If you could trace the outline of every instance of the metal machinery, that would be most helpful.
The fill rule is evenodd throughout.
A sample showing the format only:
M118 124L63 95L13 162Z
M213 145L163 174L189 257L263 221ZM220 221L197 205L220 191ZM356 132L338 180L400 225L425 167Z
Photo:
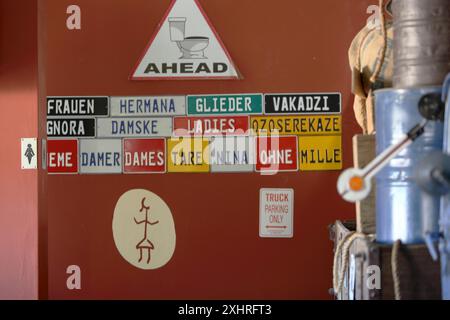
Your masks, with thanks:
M393 0L394 28L394 67L393 88L375 91L376 115L376 142L377 156L365 169L349 169L343 172L338 182L338 190L346 201L358 201L369 195L371 178L376 176L376 242L391 244L399 240L406 244L426 243L433 258L437 259L436 243L439 247L442 269L442 287L444 299L450 299L450 121L450 74L442 85L445 77L450 71L450 0Z

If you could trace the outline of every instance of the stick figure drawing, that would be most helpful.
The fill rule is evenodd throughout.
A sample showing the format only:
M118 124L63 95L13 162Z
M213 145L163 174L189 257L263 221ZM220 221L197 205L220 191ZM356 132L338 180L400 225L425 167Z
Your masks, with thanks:
M143 251L147 249L148 253L147 264L149 264L151 259L151 250L155 249L154 245L153 244L150 240L148 236L148 225L155 225L159 223L159 221L151 222L149 219L149 214L150 206L146 206L145 203L146 198L144 197L141 202L141 207L140 212L142 213L145 209L145 219L141 221L137 221L136 217L135 219L134 217L135 224L139 225L144 223L144 238L136 245L136 249L138 249L140 254L140 258L139 258L138 262L141 262L143 258Z

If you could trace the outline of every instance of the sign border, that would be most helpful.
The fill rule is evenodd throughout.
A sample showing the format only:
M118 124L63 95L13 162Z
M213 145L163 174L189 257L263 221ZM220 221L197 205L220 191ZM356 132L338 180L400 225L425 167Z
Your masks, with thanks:
M258 151L258 146L256 140L262 136L254 136L255 141L254 144L256 160L255 158L254 172L259 173L268 173L272 174L273 173L278 174L276 173L291 172L299 172L300 165L299 164L299 155L298 157L299 149L299 145L298 147L299 141L299 136L292 135L288 135L284 136L277 136L280 138L296 137L297 155L296 168L294 171L293 169L287 170L257 170L257 164L259 155L257 151ZM268 137L273 137L271 136L265 136Z
M79 158L80 150L79 143L79 139L75 138L65 139L64 138L58 139L51 139L47 138L46 147L46 152L45 156L46 160L46 170L48 175L78 175L79 173L80 167ZM48 161L48 142L54 140L58 141L56 140L68 141L66 140L72 141L76 141L77 143L77 154L78 152L77 159L77 171L75 172L49 172L48 169L49 168Z
M250 119L250 115L229 115L225 116L223 115L201 116L192 116L186 115L188 116L176 116L172 117L172 137L197 137L194 135L176 135L174 134L175 130L175 119L178 118L212 118L216 117L229 118L243 117L247 117L247 123L248 129L246 133L241 135L235 134L225 134L227 135L220 134L206 135L206 136L202 134L201 136L207 138L218 136L223 137L248 137L252 136L251 134Z
M182 172L173 172L169 171L168 164L169 166L168 157L166 162L167 168L167 174L211 174L211 165L210 163L206 164L208 165L208 171L196 171L188 172L190 171ZM203 144L203 140L208 142L207 148L209 148L211 143L210 139L202 137L202 138L196 137L198 138L192 137L170 137L166 138L166 146L167 150L169 150L168 145L169 141L173 139L201 139ZM170 156L170 153L166 153L167 156ZM210 157L210 152L208 152L208 157ZM202 148L202 153L203 155L204 151Z
M156 37L159 33L167 18L175 4L178 0L173 0L164 14L162 19L159 23L156 30L151 37L144 50L141 54L132 70L130 76L129 74L128 80L135 81L165 80L242 80L243 78L241 74L236 66L218 33L212 24L209 18L203 8L197 0L193 0L203 16L225 54L233 67L236 71L237 77L230 76L212 77L210 76L200 77L135 77L134 75L139 67L140 63L141 63L150 47L153 43Z
M125 175L147 175L162 174L166 174L167 172L167 144L166 142L167 138L160 138L156 137L144 138L140 137L142 138L122 138L122 157L123 159L125 155L125 151L124 146L125 140L163 140L164 142L164 156L165 154L164 163L164 171L160 172L126 172L125 169L125 161L122 161L122 173Z
M109 114L109 118L126 118L153 117L157 118L170 117L179 117L186 116L187 109L186 102L187 104L186 95L178 94L176 95L161 95L147 96L143 95L131 96L110 96ZM112 112L112 104L111 100L114 98L135 98L133 99L140 98L178 98L183 98L185 106L185 110L184 114L180 114L176 115L172 114L162 115L147 115L149 116L143 115L134 116L126 115L113 115Z
M310 92L306 92L304 93L264 93L264 115L276 116L301 115L342 115L342 93L340 92L314 92L316 93ZM309 112L303 113L267 113L266 110L266 99L265 101L266 96L275 95L287 96L290 95L330 95L333 94L338 94L339 96L339 112L319 112L313 113Z
M121 167L121 172L81 172L81 163L80 159L78 159L79 163L78 174L81 175L122 175L123 173L123 142L121 141L120 146L121 144L121 155L122 163L120 167ZM81 155L81 140L93 140L91 139L87 139L79 138L81 139L76 139L78 140L79 152L79 158ZM94 140L123 140L122 138L98 138Z
M195 116L200 117L223 116L227 116L233 115L237 116L240 115L245 116L245 115L249 116L264 115L265 104L264 95L263 93L219 93L217 94L190 94L186 95L186 115L191 117ZM261 112L259 113L225 113L203 114L190 114L189 112L188 99L190 97L195 97L202 96L206 97L223 96L250 96L252 95L261 97Z
M210 172L208 173L215 174L251 174L255 173L255 166L254 164L250 164L248 165L252 167L251 171L218 171L212 170L213 166L211 163L210 163ZM248 139L249 143L249 144L253 144L253 146L249 145L255 150L254 145L255 141L254 136L248 135L250 136L229 136L229 138L234 138L232 139L241 138ZM209 137L209 142L211 147L212 139L214 137ZM216 166L228 166L226 165L213 165ZM225 137L221 137L222 139L226 139L227 137L226 135ZM211 149L210 151L210 162L211 162ZM233 165L228 165L231 166L236 167ZM250 141L253 140L253 142Z
M111 96L101 95L91 95L81 96L77 95L79 96L46 96L46 110L45 114L46 116L46 120L49 119L56 119L63 118L61 119L72 118L107 118L111 116L111 99L110 101ZM46 113L48 113L47 107L47 99L49 98L107 98L108 104L107 103L107 108L108 114L106 115L98 115L70 116L65 115L61 116L50 116Z
M294 237L294 210L295 194L295 190L292 188L260 188L259 213L259 237L265 239L274 239L278 238L293 239ZM275 236L265 236L261 234L261 216L262 212L261 207L262 204L261 199L262 192L266 190L270 190L287 191L291 191L292 193L291 214L291 226L292 226L290 235L279 236L273 237Z

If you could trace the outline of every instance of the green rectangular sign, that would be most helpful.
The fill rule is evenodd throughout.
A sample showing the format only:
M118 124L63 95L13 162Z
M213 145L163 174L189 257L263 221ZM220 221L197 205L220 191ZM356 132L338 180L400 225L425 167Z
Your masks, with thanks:
M187 103L188 115L225 115L248 114L262 114L263 106L263 94L232 94L230 95L197 95L187 96Z

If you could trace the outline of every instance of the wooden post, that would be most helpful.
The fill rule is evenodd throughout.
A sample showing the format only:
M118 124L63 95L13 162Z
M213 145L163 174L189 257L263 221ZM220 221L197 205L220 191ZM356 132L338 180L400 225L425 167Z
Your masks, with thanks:
M372 190L368 197L362 201L356 203L356 212L357 232L368 234L372 234L376 232L375 194L376 185L375 179L372 179ZM375 139L375 135L361 135L363 134L353 136L353 152L354 166L357 168L364 168L369 162L375 158L376 154Z

